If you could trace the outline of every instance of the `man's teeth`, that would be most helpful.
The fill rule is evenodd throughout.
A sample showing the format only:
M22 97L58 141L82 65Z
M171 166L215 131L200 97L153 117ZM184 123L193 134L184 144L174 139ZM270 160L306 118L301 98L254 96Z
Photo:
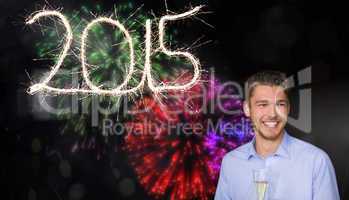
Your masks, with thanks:
M270 128L272 128L276 127L276 126L278 122L263 122L263 124Z

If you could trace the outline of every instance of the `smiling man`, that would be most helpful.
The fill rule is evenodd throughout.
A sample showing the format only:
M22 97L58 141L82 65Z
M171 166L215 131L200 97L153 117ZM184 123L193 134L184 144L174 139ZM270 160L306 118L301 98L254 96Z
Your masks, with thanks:
M215 196L215 200L339 200L339 196L336 178L333 166L329 157L324 151L313 145L295 138L289 135L284 128L287 122L287 118L290 111L290 105L288 96L286 75L280 72L274 71L262 71L250 77L247 82L247 90L246 99L244 103L244 113L252 120L255 136L252 141L232 151L225 155L222 162L219 180Z

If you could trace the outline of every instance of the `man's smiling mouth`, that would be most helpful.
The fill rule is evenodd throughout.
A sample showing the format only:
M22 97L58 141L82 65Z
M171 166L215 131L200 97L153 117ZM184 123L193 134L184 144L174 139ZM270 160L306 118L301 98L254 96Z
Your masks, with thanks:
M277 127L277 126L279 123L279 121L263 121L263 125L269 128L273 128Z

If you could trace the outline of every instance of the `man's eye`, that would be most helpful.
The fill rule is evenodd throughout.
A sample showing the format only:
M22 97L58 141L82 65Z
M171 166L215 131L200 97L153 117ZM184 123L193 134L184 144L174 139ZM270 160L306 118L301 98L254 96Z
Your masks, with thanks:
M286 106L286 103L279 103L276 105L284 107Z
M258 104L258 107L266 107L268 105L266 104Z

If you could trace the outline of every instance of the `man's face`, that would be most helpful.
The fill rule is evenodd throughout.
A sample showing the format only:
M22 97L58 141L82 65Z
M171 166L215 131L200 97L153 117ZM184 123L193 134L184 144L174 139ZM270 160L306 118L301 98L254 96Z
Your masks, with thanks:
M252 94L249 100L249 102L245 102L244 107L245 114L250 117L253 123L255 132L265 139L270 140L276 140L281 136L287 121L287 117L290 109L288 99L285 93L283 88L279 86L257 85L254 89Z

